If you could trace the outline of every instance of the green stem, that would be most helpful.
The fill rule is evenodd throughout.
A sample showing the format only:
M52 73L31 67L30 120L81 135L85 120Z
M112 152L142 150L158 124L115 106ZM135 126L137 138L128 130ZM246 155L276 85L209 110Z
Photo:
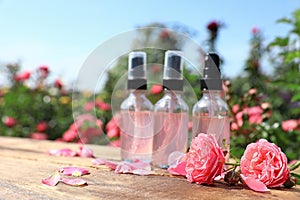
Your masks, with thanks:
M235 163L225 162L225 165L231 165L236 166L240 166L240 163L239 162Z

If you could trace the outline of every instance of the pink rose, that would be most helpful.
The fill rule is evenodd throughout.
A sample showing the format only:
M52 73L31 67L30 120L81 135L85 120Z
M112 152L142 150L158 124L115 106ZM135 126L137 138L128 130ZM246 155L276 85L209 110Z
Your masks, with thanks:
M45 133L37 132L33 132L35 133L32 133L28 136L31 138L37 140L47 140L48 138L47 134Z
M41 122L37 124L36 127L36 131L41 132L45 132L47 130L48 126L47 122Z
M298 121L294 119L290 119L290 120L283 121L281 125L283 130L286 131L294 130L296 129L298 125Z
M232 110L232 111L235 115L239 110L239 106L240 105L237 104L233 105Z
M272 143L270 143L264 139L259 139L256 143L252 143L248 145L241 159L240 167L242 176L248 186L251 188L251 185L247 184L247 182L254 183L262 183L270 188L277 187L281 186L287 179L289 175L289 170L287 166L287 159L284 153L280 149L279 147ZM252 181L246 181L250 179Z
M191 144L190 149L186 156L186 174L188 182L195 182L198 184L211 184L215 177L221 174L223 170L225 159L223 153L216 140L212 135L208 135L201 132L197 137L193 139Z
M247 112L249 116L249 123L252 124L256 123L257 124L261 124L262 122L262 115L263 111L261 107L259 106L255 106L253 107L247 108Z
M9 117L5 116L5 118L4 116L2 120L4 124L4 125L8 127L13 127L16 123L16 122L15 118L11 117Z

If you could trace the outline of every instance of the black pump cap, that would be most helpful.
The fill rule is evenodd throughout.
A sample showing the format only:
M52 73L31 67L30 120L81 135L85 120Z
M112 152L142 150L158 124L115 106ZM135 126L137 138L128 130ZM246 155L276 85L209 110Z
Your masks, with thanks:
M205 58L205 65L203 71L203 77L201 80L201 89L204 90L222 90L222 83L220 69L220 59L217 53L208 53Z
M169 57L169 64L168 62L169 67L170 67L179 73L180 76L181 72L181 57L178 55L171 55L173 56Z

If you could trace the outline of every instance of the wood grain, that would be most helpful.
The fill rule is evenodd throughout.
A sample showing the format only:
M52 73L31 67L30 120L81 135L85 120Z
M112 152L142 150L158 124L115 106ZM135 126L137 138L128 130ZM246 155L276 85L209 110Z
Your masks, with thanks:
M273 189L268 193L257 193L240 186L230 187L222 183L217 183L212 186L206 186L191 184L181 177L174 177L170 175L164 170L157 170L157 175L145 176L141 176L122 174L116 174L104 166L94 166L91 162L92 159L88 158L70 157L72 158L51 156L46 153L49 149L70 148L74 150L78 150L78 144L69 144L47 141L38 141L27 139L0 137L0 199L68 199L72 200L77 199L178 199L220 199L224 200L255 199L276 199L295 200L300 199L300 190L299 186L292 189ZM88 181L88 186L80 187L74 187L65 185L61 183L54 187L49 187L41 184L41 180L47 177L58 168L71 165L88 168L92 174L81 177ZM120 160L118 149L113 147L89 145L89 148L93 149L96 157L107 158L113 160Z

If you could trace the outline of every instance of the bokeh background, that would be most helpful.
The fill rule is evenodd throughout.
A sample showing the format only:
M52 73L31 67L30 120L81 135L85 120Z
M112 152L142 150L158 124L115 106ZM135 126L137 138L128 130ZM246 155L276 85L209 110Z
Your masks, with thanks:
M143 0L121 1L81 1L59 0L46 1L30 0L26 1L8 0L0 0L0 135L41 139L48 139L65 142L78 142L104 144L119 146L119 129L117 125L118 115L111 115L111 96L117 82L127 69L127 55L120 56L106 72L100 88L96 91L87 84L73 90L74 85L86 60L95 49L108 40L125 32L140 28L157 27L148 31L136 31L136 37L129 41L131 49L135 49L140 43L161 45L166 49L186 49L185 43L177 37L177 33L184 34L200 46L193 53L200 56L209 51L218 52L222 59L221 69L224 81L224 97L230 106L231 128L231 156L236 157L241 156L247 144L261 138L265 138L281 147L290 160L300 159L300 15L299 0L258 1L230 1L226 2L216 1L147 1ZM161 77L163 67L154 63L163 63L164 50L144 49L152 65L148 66L150 76ZM197 99L201 97L199 82L201 75L192 68L185 66L184 76L194 89ZM154 103L163 95L160 83L149 84L148 97ZM109 67L99 62L99 72ZM188 102L191 109L194 102ZM71 97L77 97L75 103ZM107 51L114 52L115 48Z

